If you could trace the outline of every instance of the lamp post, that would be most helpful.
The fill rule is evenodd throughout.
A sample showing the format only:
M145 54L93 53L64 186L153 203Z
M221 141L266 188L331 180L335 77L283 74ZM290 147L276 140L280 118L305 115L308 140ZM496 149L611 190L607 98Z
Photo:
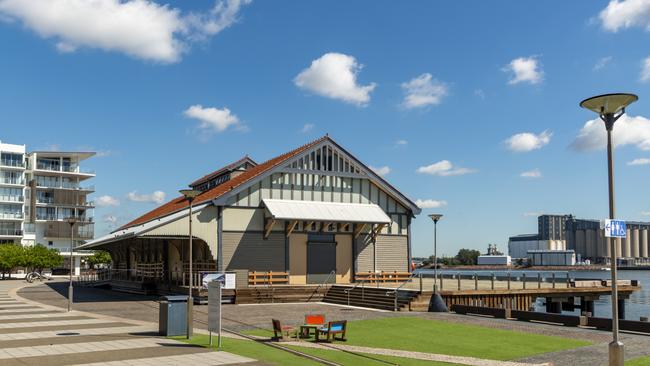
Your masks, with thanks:
M632 103L638 100L637 96L633 94L619 93L595 96L584 100L580 103L581 107L588 109L598 114L605 125L607 133L607 150L608 172L609 200L609 218L614 220L615 214L613 158L612 131L615 123L625 112L625 108ZM624 362L624 344L619 340L618 311L617 268L617 261L618 255L615 241L611 237L608 238L611 251L610 263L611 267L612 315L612 327L613 339L609 346L609 366L623 366Z
M70 233L71 231L70 238L71 238L70 245L70 256L69 254L70 262L69 284L68 291L68 312L72 311L73 299L73 277L74 262L73 264L74 259L73 255L74 239L74 226L77 221L77 217L71 216L66 219L66 220L70 226Z
M433 220L434 224L434 277L433 292L430 304L430 311L439 312L447 312L448 310L445 303L440 295L437 291L438 272L437 270L438 266L437 259L437 222L442 218L443 214L430 214L429 217Z
M192 241L192 204L195 197L202 193L201 191L190 189L184 189L179 191L185 198L189 203L189 285L187 305L187 339L190 339L192 337L193 329L193 299L192 294L193 284L192 261L193 254Z

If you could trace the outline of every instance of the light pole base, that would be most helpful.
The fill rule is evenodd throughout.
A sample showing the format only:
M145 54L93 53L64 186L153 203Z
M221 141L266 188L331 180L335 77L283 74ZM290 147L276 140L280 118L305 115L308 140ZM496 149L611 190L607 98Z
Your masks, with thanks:
M68 311L69 313L72 309L73 299L73 287L71 284L68 288Z
M190 339L193 335L193 299L192 297L188 297L187 308L187 339Z
M614 341L609 344L609 366L624 366L624 346L622 342L618 341Z
M430 301L429 308L429 312L448 312L448 309L445 303L440 294L436 292L437 293L433 293Z

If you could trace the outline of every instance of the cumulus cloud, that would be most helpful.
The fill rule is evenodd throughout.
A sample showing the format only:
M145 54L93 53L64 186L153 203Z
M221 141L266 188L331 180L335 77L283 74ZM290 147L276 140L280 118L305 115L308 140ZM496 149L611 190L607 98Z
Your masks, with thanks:
M443 200L421 199L417 199L415 202L418 207L422 209L433 208L437 208L442 207L447 205L447 202Z
M448 95L448 86L444 83L434 79L430 73L425 73L401 84L402 89L406 95L402 103L403 108L410 109L440 104L443 98Z
M376 88L376 83L371 83L367 85L360 85L357 80L357 76L363 65L359 64L355 58L351 56L339 53L327 53L317 59L313 60L310 66L299 73L293 80L296 86L300 88L328 98L336 99L358 105L366 105L370 100L370 93Z
M477 170L472 169L459 167L455 167L449 160L443 160L427 166L418 167L417 172L419 173L432 175L437 176L453 176L473 173Z
M166 194L161 191L156 191L150 194L137 194L137 191L133 191L128 193L127 197L130 201L139 202L146 202L151 203L162 204L165 200Z
M512 136L504 141L508 149L515 152L527 152L535 150L541 148L549 143L552 136L552 133L546 130L538 134L533 133L529 132L519 133Z
M640 165L649 165L650 163L650 159L648 158L637 158L639 159L635 159L627 163L627 165L631 166Z
M602 69L608 65L611 61L614 58L611 56L608 56L600 58L593 66L593 71L597 71Z
M615 0L611 0L605 9L600 12L599 17L602 26L606 31L616 32L621 29L636 27L645 28L646 31L650 31L650 1L644 0L625 0L621 1Z
M614 124L613 135L613 142L615 147L629 145L635 146L639 149L645 151L650 151L650 120L641 116L630 116L625 114ZM607 140L605 127L603 122L600 118L596 118L585 123L574 140L571 145L575 149L581 151L589 151L605 149Z
M190 107L184 111L184 116L195 119L200 122L198 127L203 130L210 130L218 132L222 132L232 126L242 128L241 122L237 116L231 113L229 109L225 107L221 109L212 107L204 107L198 104Z
M108 195L104 195L95 199L95 204L100 207L118 206L120 205L120 201L116 198Z
M520 177L525 178L541 178L542 176L542 174L540 170L538 169L533 169L533 170L522 172L520 175Z
M164 63L171 63L179 61L183 53L189 50L191 43L214 35L236 22L238 13L243 5L248 4L251 0L220 0L206 13L184 13L178 9L149 0L0 0L0 15L10 19L19 21L43 38L52 40L60 52L73 52L80 48L91 48L123 53L136 58Z
M391 171L390 167L386 166L378 167L369 166L370 169L374 171L377 175L382 176L382 177L390 173Z
M396 147L397 146L404 146L408 145L408 141L404 139L400 139L395 142Z
M642 82L646 82L650 80L650 57L647 57L642 61L641 66L641 71L639 80Z
M542 213L544 212L527 212L522 215L525 217L537 217L544 214Z
M305 133L303 134L309 133L314 129L315 125L311 123L308 123L304 124L301 130L301 133Z
M503 69L503 71L511 73L511 79L507 82L512 85L522 83L539 84L543 79L543 73L539 60L534 56L529 57L521 57L514 59L507 65Z

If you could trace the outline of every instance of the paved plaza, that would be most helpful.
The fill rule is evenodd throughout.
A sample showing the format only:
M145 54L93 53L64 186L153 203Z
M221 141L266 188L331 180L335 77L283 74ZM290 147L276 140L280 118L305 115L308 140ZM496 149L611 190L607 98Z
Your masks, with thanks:
M53 306L22 299L13 294L16 288L23 286L25 282L18 280L0 281L0 363L4 366L46 365L50 366L69 365L185 365L190 364L213 365L263 365L252 359L225 352L213 352L204 348L157 336L157 328L151 324L131 319L117 318L78 311L69 312Z

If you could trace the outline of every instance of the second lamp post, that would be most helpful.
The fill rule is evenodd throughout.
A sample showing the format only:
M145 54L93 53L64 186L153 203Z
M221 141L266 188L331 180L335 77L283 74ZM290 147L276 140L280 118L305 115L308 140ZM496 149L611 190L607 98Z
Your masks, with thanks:
M179 192L187 199L189 203L189 271L189 285L187 305L187 339L190 339L192 337L193 329L193 284L192 261L193 254L192 241L192 205L193 201L198 195L202 193L201 191L190 189L184 189Z

